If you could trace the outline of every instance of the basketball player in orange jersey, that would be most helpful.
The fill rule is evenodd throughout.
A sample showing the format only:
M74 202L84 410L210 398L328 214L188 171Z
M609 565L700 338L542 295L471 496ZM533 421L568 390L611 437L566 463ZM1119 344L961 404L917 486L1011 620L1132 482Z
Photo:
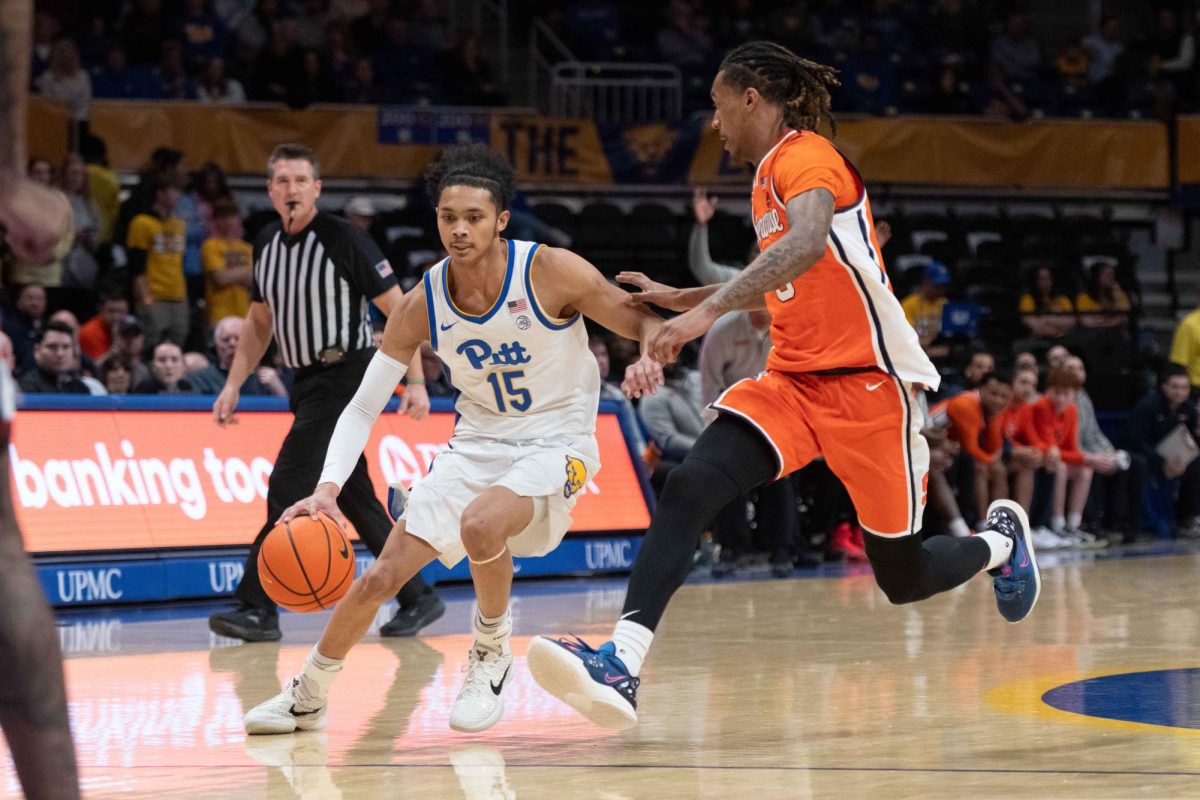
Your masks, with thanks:
M998 501L989 508L986 531L966 539L920 537L929 453L913 391L917 383L936 389L939 379L893 293L873 233L873 219L861 176L815 127L829 112L829 85L838 85L834 69L802 59L778 44L752 41L728 53L713 83L714 125L732 158L757 164L752 191L754 225L762 253L736 277L725 284L680 291L654 284L640 299L685 312L663 326L648 341L649 355L661 361L673 360L685 343L700 336L725 312L766 307L771 312L773 345L764 374L735 384L712 405L721 412L670 477L634 566L624 609L611 640L595 650L579 639L534 638L527 657L531 672L540 685L600 726L623 729L636 723L636 694L641 666L668 601L687 576L700 532L726 503L823 455L855 503L878 584L892 603L914 602L959 585L984 569L993 573L999 610L1011 623L1023 619L1034 605L1040 586L1024 512L1012 501Z
M26 553L13 508L8 475L8 444L17 388L6 366L0 363L0 466L5 477L0 483L0 659L6 674L0 686L0 722L25 796L30 799L74 800L79 794L75 754L71 737L57 629L37 576ZM49 259L72 215L64 197L21 177L19 171L24 162L25 114L30 58L32 3L7 3L0 19L0 227L6 232L0 236L17 255L37 264Z

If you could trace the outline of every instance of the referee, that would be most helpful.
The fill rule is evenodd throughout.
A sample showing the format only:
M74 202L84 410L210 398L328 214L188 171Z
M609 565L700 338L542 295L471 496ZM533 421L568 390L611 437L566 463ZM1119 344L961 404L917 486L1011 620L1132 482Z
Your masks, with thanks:
M284 510L307 495L317 483L336 422L357 389L374 352L368 309L368 300L387 314L402 295L390 266L369 236L341 218L319 212L315 205L321 189L316 155L304 145L278 145L267 162L268 193L281 220L268 224L255 240L250 309L224 388L214 404L213 418L220 427L233 423L241 386L260 362L274 336L285 364L296 372L290 403L295 419L279 453L269 480L267 521L253 543L237 593L238 609L210 616L209 627L219 635L251 641L280 640L277 608L264 592L256 567L260 544ZM343 491L339 505L373 554L379 556L392 525L372 486L365 457L361 457ZM410 636L445 613L443 603L417 574L399 593L400 610L379 632L385 636ZM430 405L422 381L410 379L401 409L417 420L426 417ZM419 354L414 357L413 374L420 376Z

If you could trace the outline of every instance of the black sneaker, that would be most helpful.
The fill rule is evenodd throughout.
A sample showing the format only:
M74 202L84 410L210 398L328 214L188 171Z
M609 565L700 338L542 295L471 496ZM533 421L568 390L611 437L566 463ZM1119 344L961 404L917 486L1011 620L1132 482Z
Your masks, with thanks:
M386 637L411 637L416 635L420 629L432 623L442 617L445 611L445 605L438 595L431 590L422 594L417 603L411 606L400 608L392 619L380 628L379 635Z
M240 639L248 642L277 641L281 639L281 633L278 623L278 611L250 606L240 606L237 610L210 615L209 627L212 632L225 637Z

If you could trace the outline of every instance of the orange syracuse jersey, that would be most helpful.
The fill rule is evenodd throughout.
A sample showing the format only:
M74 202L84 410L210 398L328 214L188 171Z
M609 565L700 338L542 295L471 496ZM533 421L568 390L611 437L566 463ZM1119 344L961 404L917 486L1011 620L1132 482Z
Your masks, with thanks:
M864 184L856 169L828 140L813 131L789 131L764 157L756 171L752 193L753 222L760 249L769 248L789 230L785 203L806 191L823 187L834 196L835 212L824 254L803 276L765 295L772 320L771 334L773 345L767 368L785 372L809 372L874 367L907 381L937 389L940 379L893 293L874 234L874 224Z

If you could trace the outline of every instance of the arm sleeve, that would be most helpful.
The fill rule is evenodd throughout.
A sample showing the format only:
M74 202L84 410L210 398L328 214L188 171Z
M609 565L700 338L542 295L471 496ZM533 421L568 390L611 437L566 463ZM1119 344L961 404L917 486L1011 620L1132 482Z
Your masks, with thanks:
M350 284L368 298L373 298L386 292L397 284L396 278L389 262L369 234L347 224L347 242L343 265Z
M688 253L688 259L689 267L694 277L703 285L710 285L726 282L733 279L740 271L736 267L720 264L711 259L709 247L708 230L707 226L694 225L689 238Z
M383 410L406 371L408 366L378 350L373 356L356 393L340 416L329 444L324 467L318 483L332 482L341 488L352 473L368 441L373 424Z

